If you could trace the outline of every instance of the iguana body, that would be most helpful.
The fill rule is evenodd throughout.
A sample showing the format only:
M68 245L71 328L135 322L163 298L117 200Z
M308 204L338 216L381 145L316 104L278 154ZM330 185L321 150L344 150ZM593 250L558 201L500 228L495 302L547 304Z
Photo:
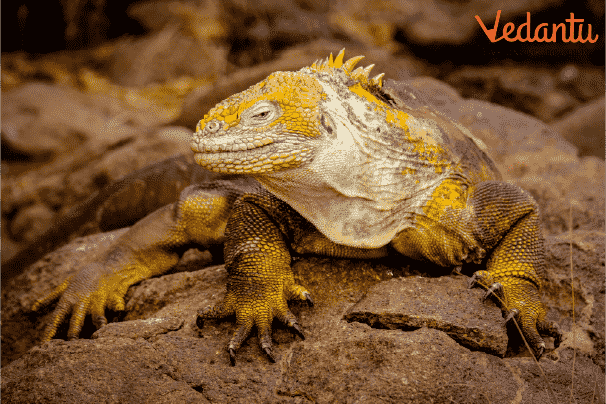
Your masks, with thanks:
M498 171L468 130L435 111L405 85L392 82L383 84L382 75L368 79L369 68L352 70L361 56L343 63L343 54L295 72L276 72L258 84L219 103L200 121L191 141L197 164L209 170L226 174L246 174L255 179L233 178L186 188L178 202L161 208L132 227L101 260L90 265L35 305L35 309L59 295L63 295L43 339L51 339L60 323L71 311L70 338L78 337L85 315L91 313L97 326L105 323L104 308L124 309L123 297L130 285L170 269L189 246L225 243L225 261L229 276L226 298L220 305L200 312L199 321L236 314L238 327L228 347L233 364L235 352L256 324L261 345L271 358L271 321L276 317L303 335L287 304L288 299L312 300L305 288L295 283L290 267L291 252L355 258L374 258L387 255L390 250L412 258L431 261L443 266L458 266L465 262L481 262L487 256L486 270L477 272L473 279L494 291L498 290L508 317L516 315L530 344L540 356L545 345L536 328L549 332L555 329L545 321L545 310L538 296L544 255L537 205L529 193L501 181Z

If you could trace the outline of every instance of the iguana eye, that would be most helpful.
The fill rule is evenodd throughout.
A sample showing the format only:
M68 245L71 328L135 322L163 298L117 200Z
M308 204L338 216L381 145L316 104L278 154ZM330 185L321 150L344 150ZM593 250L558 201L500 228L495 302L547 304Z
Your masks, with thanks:
M253 118L258 119L263 119L267 117L270 113L270 111L263 111L253 116Z
M275 104L269 101L260 101L251 107L242 114L242 122L246 125L255 127L256 126L265 126L279 117L280 111L279 107Z
M213 120L207 124L205 128L209 133L213 133L218 131L220 127L219 123L215 120Z
M268 122L272 120L274 114L274 110L268 106L265 106L253 112L255 114L251 116L251 119L256 123L262 123L267 121Z

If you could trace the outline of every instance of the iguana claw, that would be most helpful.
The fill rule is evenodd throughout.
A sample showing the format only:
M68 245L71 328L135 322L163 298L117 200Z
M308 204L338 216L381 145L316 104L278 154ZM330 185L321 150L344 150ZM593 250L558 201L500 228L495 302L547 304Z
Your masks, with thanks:
M213 307L208 307L199 311L196 325L201 329L204 325L204 321L208 319L219 319L235 314L238 327L234 333L227 347L231 365L234 366L236 361L236 352L252 331L253 326L256 326L261 349L266 353L271 362L275 363L276 359L272 349L271 326L272 319L276 318L291 328L301 339L305 339L303 332L295 317L288 309L287 298L304 300L313 306L313 301L308 291L293 283L286 287L283 293L273 293L275 289L265 284L256 285L258 289L251 288L249 282L232 282L228 288L227 294L222 302Z
M484 295L482 300L484 301L492 294L499 295L499 297L502 296L503 291L503 287L501 283L495 282L487 289Z
M535 356L538 361L542 356L544 352L546 346L544 342L540 342L535 348Z
M305 340L305 337L301 328L297 323L295 323L290 326L293 328L294 328L298 336L303 340Z
M271 346L263 346L262 348L267 355L269 359L272 363L274 363L276 362Z
M93 323L97 329L98 329L107 324L107 319L104 315L94 314L96 315L92 315L92 319Z
M476 285L481 277L481 275L478 275L483 271L476 271L469 280L467 286L468 289L471 289L476 286Z
M232 348L228 348L228 350L230 358L230 364L231 366L235 366L236 362L235 351L236 350Z
M504 324L505 324L512 320L515 316L519 315L519 310L514 308L514 309L509 310L508 314L507 315L504 320Z
M314 306L314 302L309 292L304 292L303 295L304 296L306 301L307 301L309 307L313 307Z

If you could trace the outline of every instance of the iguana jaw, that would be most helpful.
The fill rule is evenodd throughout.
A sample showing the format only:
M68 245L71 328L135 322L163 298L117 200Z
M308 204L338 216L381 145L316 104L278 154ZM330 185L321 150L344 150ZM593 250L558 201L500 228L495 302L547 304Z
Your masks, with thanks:
M195 154L195 160L201 166L209 170L222 173L245 174L262 174L297 166L311 158L311 147L304 139L299 140L291 136L277 137L255 134L247 137L245 133L239 135L220 138L220 142L216 141L197 141L195 136L191 147Z

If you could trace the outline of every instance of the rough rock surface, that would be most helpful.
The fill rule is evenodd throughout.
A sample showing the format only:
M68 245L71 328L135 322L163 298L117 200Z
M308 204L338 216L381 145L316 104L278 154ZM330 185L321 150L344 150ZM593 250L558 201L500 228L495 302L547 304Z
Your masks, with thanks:
M577 403L604 402L604 161L593 157L578 158L576 149L541 123L525 115L481 101L463 101L452 88L429 78L415 81L440 108L469 127L490 148L490 152L506 179L531 191L541 206L547 239L547 273L542 297L549 307L548 318L560 322L566 341L555 351L548 339L548 353L539 361L546 378L525 351L513 326L507 326L508 350L501 359L502 340L489 338L481 349L466 339L471 319L481 320L479 314L496 308L492 302L480 302L480 290L452 292L463 276L404 259L375 262L305 258L296 261L293 269L298 282L308 287L317 303L313 310L298 304L290 305L308 338L303 342L276 322L273 335L278 363L270 364L252 335L239 350L237 367L230 367L225 348L233 330L233 321L207 322L201 330L195 326L196 310L219 301L224 293L226 274L222 266L202 268L211 262L208 252L189 252L171 274L142 282L128 290L126 311L108 317L123 322L109 325L95 333L91 320L87 320L82 339L68 342L56 340L34 348L53 306L39 313L30 313L31 303L77 270L93 253L102 251L122 230L81 238L49 255L16 278L2 284L2 397L8 402L294 402L470 402L474 403L505 402L531 403L569 400L571 385ZM413 314L418 316L411 331L410 318L388 330L385 325L397 308L400 319ZM345 317L357 312L374 319L376 328ZM407 303L387 309L372 300L374 296ZM497 316L483 320L489 329L500 329L502 320ZM571 260L575 300L573 325L571 289ZM440 296L433 306L427 306L428 295ZM66 324L59 330L58 338L66 338ZM470 275L476 268L463 266L463 274Z
M540 360L547 382L529 356L517 355L504 358L483 352L463 341L470 323L482 312L492 313L484 322L490 328L501 329L502 321L493 302L480 302L481 291L464 289L463 275L420 278L416 276L424 266L413 262L403 268L386 263L308 258L297 260L294 269L297 279L308 286L316 301L314 309L293 303L293 311L299 317L307 338L303 342L277 323L273 334L279 363L271 364L260 349L255 335L248 339L240 350L236 367L230 367L225 347L233 330L233 321L207 322L201 330L195 326L196 310L221 300L227 275L222 265L193 271L179 272L148 280L131 288L127 297L127 310L122 322L109 324L93 334L92 338L69 341L56 340L37 346L2 369L2 398L15 403L104 401L117 403L154 402L374 402L378 401L422 403L437 402L550 402L550 387L560 402L570 396L572 351L569 332L563 347L549 353ZM31 327L32 341L39 337L47 314L39 317L27 313L27 308L44 289L51 289L53 282L39 282L45 277L62 279L71 270L62 264L86 249L104 249L103 241L115 237L114 233L90 236L58 251L12 282L31 283L39 288L36 292L3 298L4 307L13 307L13 317L27 316L20 326ZM603 372L592 353L600 349L599 342L583 341L580 332L577 336L574 388L576 402L589 402L594 393L596 402L603 402ZM374 329L350 316L364 306L364 312L383 320L386 310L379 305L371 307L377 296L393 298L396 309L423 308L432 292L442 294L435 306L418 312L418 321L432 327L387 329L378 323ZM591 250L586 234L572 233L587 250L578 258L592 267L583 267L575 274L581 282L590 282L589 276L604 276L599 264L603 243ZM558 266L558 254L565 254L569 246L556 239L547 247L556 273L567 271L567 261ZM205 260L202 253L191 253L178 265L181 270L194 268ZM546 290L563 294L566 288L550 278ZM489 350L499 351L501 342L489 341ZM448 328L435 323L436 315L446 319ZM595 309L581 306L580 310L604 317ZM555 310L565 313L565 308L549 300ZM586 332L597 329L597 324L587 324ZM89 336L93 329L89 322L87 331ZM562 322L565 332L570 324ZM452 293L457 285L460 293Z
M505 327L501 322L501 310L493 304L476 305L484 292L477 290L466 292L466 281L460 277L451 277L445 276L438 278L410 277L386 281L372 288L360 302L353 306L344 318L351 322L355 321L368 324L375 328L413 330L424 327L433 328L444 331L460 344L473 350L487 351L498 356L503 356L507 348L507 337ZM467 307L477 308L470 317Z
M492 102L530 114L547 123L559 118L570 111L581 103L594 99L599 99L602 94L599 90L604 85L602 75L593 69L587 69L581 70L574 66L566 66L558 72L542 67L530 67L506 66L476 67L466 67L449 75L445 81L459 90L463 96Z

